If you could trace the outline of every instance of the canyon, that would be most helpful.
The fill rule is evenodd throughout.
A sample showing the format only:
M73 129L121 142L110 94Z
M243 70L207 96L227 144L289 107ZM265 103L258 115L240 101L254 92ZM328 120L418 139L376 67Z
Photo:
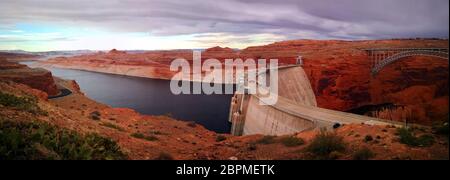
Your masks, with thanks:
M202 52L202 61L212 57L222 62L226 59L278 59L280 65L295 64L297 56L302 56L304 69L311 83L319 107L342 111L350 111L368 106L378 107L373 110L362 114L404 122L406 118L411 123L430 125L437 119L445 119L448 115L448 62L434 57L408 57L392 64L383 69L381 73L375 77L371 77L370 70L371 66L367 53L361 49L372 48L392 48L437 47L448 48L448 40L417 39L377 40L353 41L327 40L296 40L279 42L262 46L249 47L241 50L217 47L207 49ZM177 58L183 58L192 61L192 51L183 50L152 51L141 53L129 53L113 49L107 53L100 52L93 54L77 56L68 58L64 57L51 59L47 61L40 62L40 66L76 69L99 72L151 78L162 79L171 79L176 72L170 71L170 62ZM394 104L393 108L382 107L385 104Z
M174 119L168 116L159 116L143 115L131 109L121 108L113 108L109 106L92 100L83 94L76 82L55 77L49 72L42 69L37 70L1 59L1 67L0 90L2 94L18 97L31 97L36 100L37 106L46 113L38 114L14 107L7 103L2 102L0 110L0 122L42 122L51 124L61 129L67 129L83 134L95 133L116 142L128 159L251 159L261 160L282 159L316 159L320 157L309 150L316 140L322 133L320 130L307 131L278 137L259 135L235 136L228 134L220 134L206 129L198 124ZM435 143L425 147L415 147L402 143L397 133L398 129L393 126L387 126L360 124L349 124L334 130L334 135L349 145L343 150L336 150L325 158L330 159L352 159L359 158L355 154L367 148L373 152L369 159L448 159L448 137L437 135L432 128L419 128L414 131L416 135L428 135L434 138ZM48 91L56 86L69 88L72 94L63 98L49 99L47 97L55 92ZM40 157L49 157L53 153L47 149L39 150ZM113 51L101 56L121 56L127 53ZM33 82L43 81L46 86L34 86ZM26 81L16 78L17 74L21 75ZM315 74L306 68L308 64L304 64L307 73ZM372 136L376 140L366 140ZM328 90L328 86L321 91ZM325 98L318 95L317 98Z

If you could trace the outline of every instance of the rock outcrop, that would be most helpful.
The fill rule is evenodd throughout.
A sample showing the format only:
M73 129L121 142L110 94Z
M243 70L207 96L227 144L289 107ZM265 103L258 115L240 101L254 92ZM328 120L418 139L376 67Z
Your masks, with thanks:
M369 91L371 98L371 103L376 104L393 103L397 105L401 105L399 109L394 110L398 113L406 113L407 119L412 122L420 122L426 124L432 124L435 120L444 118L448 116L449 82L448 60L444 60L436 58L424 57L409 57L386 66L377 76L373 77L369 85Z
M0 61L0 80L7 81L12 81L17 83L24 84L47 93L49 96L58 95L59 91L55 83L51 72L41 68L28 68L27 66L16 63L5 61Z
M18 69L21 69L26 67L26 65L24 65L12 62L7 61L6 58L4 58L0 57L0 70Z
M384 68L380 74L375 77L370 76L371 64L367 55L361 48L394 48L423 47L448 47L448 40L390 40L368 41L330 41L296 40L276 43L264 46L250 47L242 51L240 55L248 57L277 58L281 59L281 63L291 63L297 55L302 55L304 62L304 68L311 82L319 107L343 111L348 111L362 106L392 103L400 106L411 114L410 120L416 123L429 124L435 119L445 118L448 114L448 61L429 57L416 57L403 59ZM404 120L393 117L392 120ZM394 111L403 111L399 109Z

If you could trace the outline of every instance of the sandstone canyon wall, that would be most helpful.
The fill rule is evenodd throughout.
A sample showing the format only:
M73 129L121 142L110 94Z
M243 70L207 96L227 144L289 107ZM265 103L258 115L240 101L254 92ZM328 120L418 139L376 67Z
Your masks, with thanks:
M12 81L30 86L32 88L40 90L47 93L48 96L57 95L59 92L52 75L51 72L44 69L38 68L28 68L27 66L12 62L6 61L6 59L0 59L0 80L8 81Z
M371 77L370 73L371 63L363 48L410 48L439 47L448 48L448 40L432 40L414 39L412 40L386 40L352 41L328 40L323 41L313 40L302 40L284 41L262 46L249 47L240 51L227 48L216 47L205 50L202 55L202 59L215 58L220 60L241 58L266 59L277 58L280 64L290 64L295 63L295 58L299 55L303 56L304 63L303 67L312 85L319 107L343 111L348 111L368 105L392 104L401 109L391 109L386 112L378 112L378 116L389 117L399 121L406 116L413 121L428 124L436 119L448 117L448 89L448 73L448 60L442 60L434 58L422 57L405 58L384 68L379 76ZM52 66L79 69L144 77L170 79L175 73L169 71L170 62L176 58L184 58L192 61L192 52L185 50L175 50L173 51L155 51L139 54L128 54L115 51L93 55L87 55L70 58L58 58L42 63ZM395 116L396 112L402 115Z

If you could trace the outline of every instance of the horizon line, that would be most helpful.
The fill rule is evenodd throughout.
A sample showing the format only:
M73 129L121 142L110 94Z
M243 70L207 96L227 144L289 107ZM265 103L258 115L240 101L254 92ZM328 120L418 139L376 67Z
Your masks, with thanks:
M4 49L0 49L0 52L17 51L22 51L32 53L54 52L71 51L110 51L114 49L118 50L119 51L165 51L188 50L205 50L211 48L217 47L224 48L229 48L235 50L242 50L247 48L268 45L281 42L298 41L345 41L349 42L366 41L373 41L396 40L449 40L449 38L429 37L415 37L413 38L393 38L371 39L318 39L296 39L277 41L270 43L262 45L254 46L248 46L244 48L236 48L224 46L217 45L206 48L191 48L169 49L163 49L165 48L159 49L120 49L116 48L108 49L74 49L56 50L36 51L20 49L10 49L12 50Z

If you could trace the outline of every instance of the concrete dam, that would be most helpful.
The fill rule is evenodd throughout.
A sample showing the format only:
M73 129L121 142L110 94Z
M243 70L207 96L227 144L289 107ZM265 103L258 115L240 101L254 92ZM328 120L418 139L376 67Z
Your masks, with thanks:
M231 134L236 135L265 134L263 135L280 135L293 134L299 132L321 128L333 128L344 124L361 123L377 125L388 124L394 123L380 119L332 110L325 109L317 107L316 99L308 77L301 66L278 67L278 100L276 104L272 105L260 105L260 99L261 97L258 93L254 94L235 94L232 99L230 110L229 120L232 124Z

